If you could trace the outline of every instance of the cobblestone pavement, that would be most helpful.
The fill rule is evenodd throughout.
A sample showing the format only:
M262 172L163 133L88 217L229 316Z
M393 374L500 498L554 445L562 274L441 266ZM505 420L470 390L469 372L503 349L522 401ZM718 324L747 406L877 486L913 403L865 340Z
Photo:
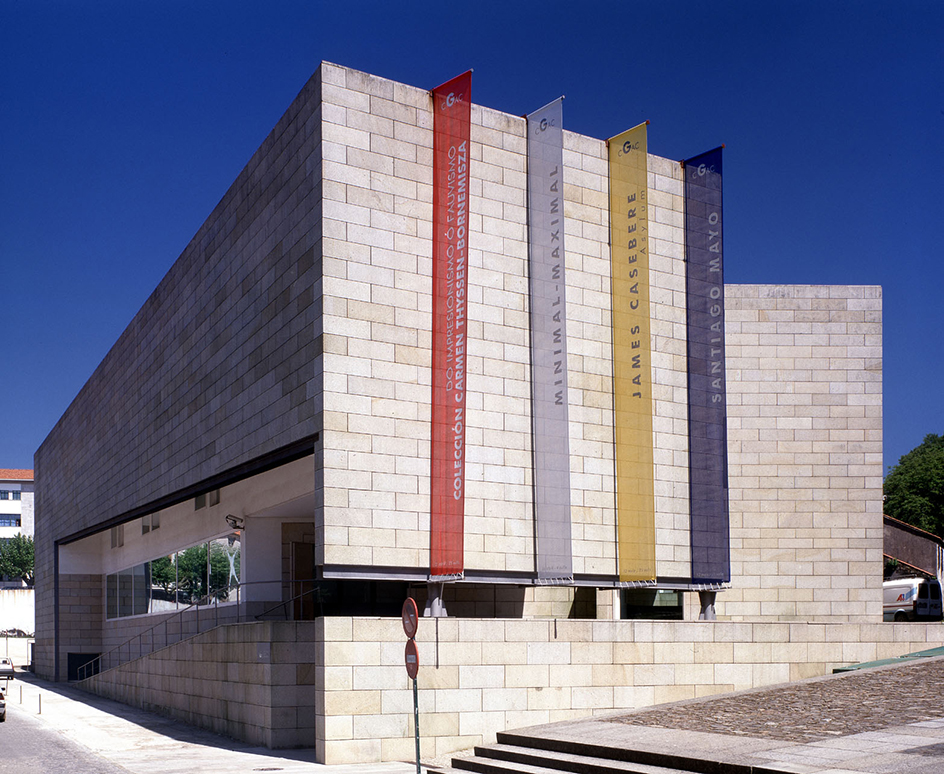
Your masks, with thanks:
M885 729L893 725L903 725L944 718L944 657L886 668L868 669L797 684L715 697L609 718L608 722L805 743Z
M678 767L680 761L696 761L717 772L758 770L796 774L944 774L944 656L893 664L772 687L723 694L624 713L556 723L518 730L518 738L535 740L527 745L552 750L580 746L597 756L599 750L624 751L617 755Z

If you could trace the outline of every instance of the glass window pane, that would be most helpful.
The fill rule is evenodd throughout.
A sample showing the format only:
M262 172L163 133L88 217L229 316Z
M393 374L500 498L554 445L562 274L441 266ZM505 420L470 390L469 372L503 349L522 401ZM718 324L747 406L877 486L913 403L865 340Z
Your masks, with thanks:
M141 615L148 613L148 606L150 579L148 563L143 563L132 568L133 580L133 615Z
M190 605L202 600L208 593L207 563L208 545L204 543L187 549L177 554L178 581L178 600L181 605Z
M240 533L232 533L226 537L211 541L209 552L211 597L219 601L226 601L235 597L235 588L238 584L240 579Z
M150 612L155 613L172 611L176 609L176 599L177 585L175 555L161 557L150 562Z
M113 573L106 576L106 618L110 620L118 617L118 573Z
M118 617L124 617L132 615L133 607L132 601L133 585L133 577L131 568L118 573Z

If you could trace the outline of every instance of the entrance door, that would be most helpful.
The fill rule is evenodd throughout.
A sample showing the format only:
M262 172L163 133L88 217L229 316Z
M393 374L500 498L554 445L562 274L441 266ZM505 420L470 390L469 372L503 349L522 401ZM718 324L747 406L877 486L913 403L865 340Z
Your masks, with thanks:
M315 574L315 546L309 543L293 542L291 554L291 591L293 620L313 620L316 616L316 587L314 582Z

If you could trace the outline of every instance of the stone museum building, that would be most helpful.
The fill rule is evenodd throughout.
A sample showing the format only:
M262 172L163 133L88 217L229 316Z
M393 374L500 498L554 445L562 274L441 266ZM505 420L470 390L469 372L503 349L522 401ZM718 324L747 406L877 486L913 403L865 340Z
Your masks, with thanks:
M313 746L324 763L413 759L413 692L403 664L402 602L410 595L419 603L419 702L424 756L465 748L514 727L826 674L832 667L944 644L938 625L882 624L882 299L878 286L724 285L722 278L721 150L682 163L647 154L645 124L608 141L562 131L559 104L523 119L474 104L467 74L432 92L323 62L165 276L36 452L36 672L269 747Z

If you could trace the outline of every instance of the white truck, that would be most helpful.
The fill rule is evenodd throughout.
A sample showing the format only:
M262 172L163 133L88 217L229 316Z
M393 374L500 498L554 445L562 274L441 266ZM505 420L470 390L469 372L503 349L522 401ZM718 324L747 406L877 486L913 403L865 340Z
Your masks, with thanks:
M900 622L908 621L942 620L942 593L940 581L934 580L927 580L920 578L904 578L883 582L883 620Z

